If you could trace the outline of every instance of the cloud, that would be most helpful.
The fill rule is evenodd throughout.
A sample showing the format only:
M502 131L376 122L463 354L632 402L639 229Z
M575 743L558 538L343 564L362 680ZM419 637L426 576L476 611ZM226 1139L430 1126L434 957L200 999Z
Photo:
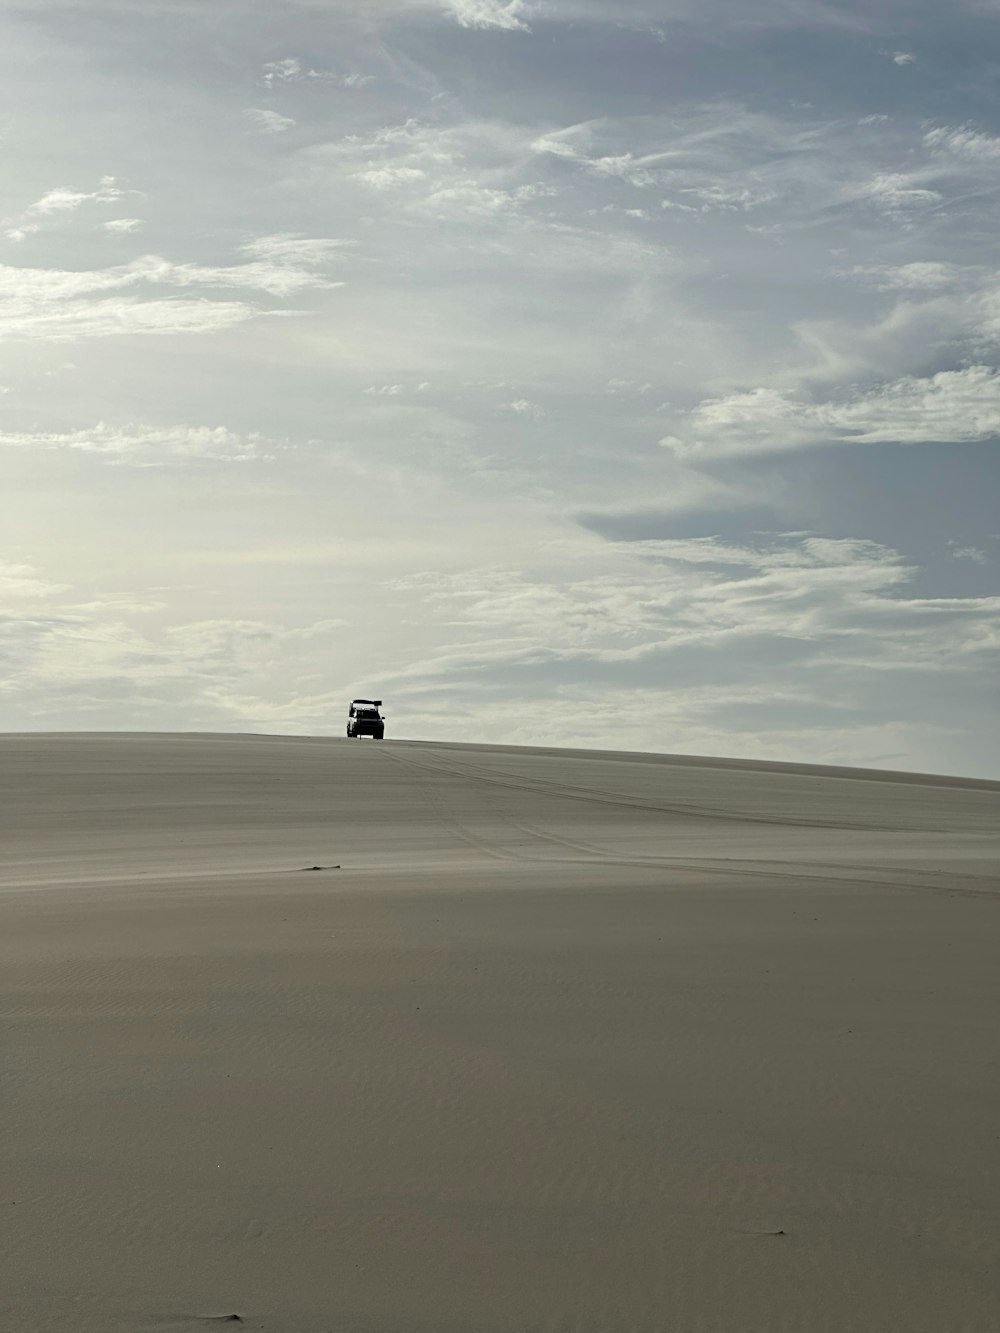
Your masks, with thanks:
M222 329L264 313L261 308L247 303L200 298L196 300L163 299L149 294L157 288L245 289L279 298L307 288L330 288L342 285L317 271L339 249L339 242L280 234L249 242L243 248L249 262L214 266L175 262L148 254L123 265L103 269L61 270L0 265L0 337L71 339L130 333L177 333ZM145 289L145 296L119 296L128 289Z
M594 176L623 181L639 190L666 183L670 180L669 163L678 151L662 144L645 151L635 151L632 147L609 152L616 127L607 122L584 122L555 130L551 130L536 138L530 145L532 152L573 162ZM628 126L621 129L628 133Z
M305 70L298 59L290 57L264 63L263 74L264 82L269 85L297 82L309 76L309 72Z
M524 0L443 0L443 9L465 28L495 29L526 32L530 30L525 18L528 8Z
M987 565L989 561L987 554L982 549L970 546L959 546L954 543L948 543L952 548L950 552L953 559L965 560L982 565Z
M546 154L573 161L586 161L584 145L589 145L592 137L590 126L585 123L549 131L533 140L530 144L531 151L539 155Z
M941 192L916 183L913 175L899 172L884 172L877 174L860 186L855 193L858 200L867 200L886 213L895 216L939 203L942 198Z
M881 291L896 291L929 292L956 287L970 271L954 263L939 261L915 261L902 265L884 264L860 265L848 270L845 276L854 278Z
M108 176L102 178L97 190L89 192L82 192L62 187L52 189L25 210L28 215L48 215L73 211L90 202L105 203L116 202L131 191L124 191L116 185L114 177Z
M242 113L254 126L261 133L272 135L284 133L296 127L297 123L293 118L281 114L271 109L249 108Z
M240 436L223 427L188 426L158 427L131 425L119 427L100 422L92 428L68 432L0 432L0 447L37 451L68 450L98 455L110 462L138 467L152 467L174 462L203 460L230 462L244 462L271 457L269 450L273 448L257 435Z
M389 189L398 185L405 185L425 178L427 173L423 169L409 166L383 166L354 173L353 178L361 181L367 185L379 190Z
M890 57L897 66L906 66L916 64L916 57L912 53L901 51L890 52Z
M520 654L545 658L584 653L608 662L636 660L669 647L718 641L731 635L773 633L815 639L823 630L831 603L839 605L844 598L880 596L906 582L911 574L894 552L875 543L791 534L760 545L740 545L712 538L631 542L606 548L599 569L589 571L582 553L571 554L555 578L498 568L473 570L454 575L427 574L405 577L399 585L426 606L437 606L461 629L489 630L490 657Z
M255 658L272 651L276 636L274 627L260 621L232 619L214 619L171 627L166 631L165 640L186 662L203 670L207 668L229 675L238 674Z
M522 398L512 401L507 405L510 410L521 417L529 417L537 421L543 419L545 415L544 409L538 404L526 399Z
M692 199L697 206L696 211L705 212L721 211L730 212L747 212L775 201L776 196L773 190L760 186L753 188L746 185L715 184L706 186L681 187L678 192ZM663 201L663 207L677 207L677 202Z
M283 296L307 288L328 288L343 285L338 281L332 281L315 271L317 260L303 263L301 257L293 261L286 255L272 255L265 259L254 259L247 263L228 265L177 264L154 255L144 256L128 266L129 279L136 282L183 287L195 286L227 289L246 288L277 296Z
M315 271L341 248L342 242L317 238L303 238L288 233L247 242L241 249L250 262L227 265L180 264L151 253L119 266L93 270L58 270L0 265L0 294L14 301L28 296L40 301L63 299L140 286L160 286L252 289L281 296L307 287L339 286Z
M675 214L741 213L769 210L784 229L815 227L825 216L843 228L845 211L874 206L895 219L937 203L942 197L934 167L921 161L905 172L895 167L902 150L894 141L904 135L888 123L883 130L884 148L874 134L888 118L824 119L809 110L786 118L731 102L689 103L676 115L617 121L600 118L537 134L529 145L536 154L574 164L589 176L621 180L637 189L661 191L660 208Z
M333 72L304 66L298 58L287 57L283 59L267 62L263 66L263 80L265 85L272 90L278 87L305 83L332 82L349 89L359 89L374 81L374 76L356 71L351 72L341 77Z
M23 242L30 235L37 233L41 228L37 225L26 225L6 227L3 232L5 239L15 243Z
M738 454L864 436L857 415L833 410L880 391L856 383L892 385L927 379L931 370L992 363L994 331L1000 330L1000 298L972 243L956 252L952 237L970 215L970 164L940 157L923 143L926 127L896 120L860 125L855 114L831 118L809 110L786 116L721 102L681 104L667 112L534 126L503 119L452 118L444 105L433 123L410 117L306 151L321 180L341 189L345 179L365 192L359 203L400 272L424 291L436 282L443 315L476 328L505 359L501 377L548 402L545 373L571 386L584 362L599 374L656 385L650 404L617 404L620 440L639 427L649 434L654 402L738 402L740 412L767 423L752 443L735 443L709 409L658 428L703 453ZM506 282L553 293L538 313L562 334L545 345L548 370L540 376L515 360L518 344ZM480 283L479 313L450 307L451 275ZM623 356L601 371L588 358L611 328ZM382 372L386 383L438 370L405 361ZM622 208L635 197L650 215L640 231ZM924 415L957 387L944 380L932 387ZM784 255L757 239L768 226L787 246ZM734 390L758 385L766 397L747 405ZM949 421L945 439L983 438ZM830 259L843 244L853 267L832 268ZM909 227L906 246L890 244L899 222ZM772 292L774 305L758 318L761 290ZM866 293L836 290L846 276ZM567 312L588 310L589 330ZM982 219L973 219L970 237L983 235ZM499 323L486 331L486 306ZM903 438L915 434L908 417Z
M108 220L101 224L102 229L110 233L123 234L134 232L142 228L144 224L143 220L131 217Z
M524 203L550 193L541 186L527 185L509 189L494 188L474 182L465 182L436 189L427 194L418 206L420 210L442 217L493 218L518 212Z
M52 583L38 576L37 572L32 566L0 560L0 598L23 598L46 599L65 591L68 585Z
M860 265L831 275L868 288L887 298L873 309L826 319L805 318L795 322L792 331L804 358L779 377L781 392L816 394L854 393L856 381L890 381L914 374L924 378L934 365L949 369L959 365L995 365L1000 345L1000 276L989 262L977 264L915 260L911 265L881 262ZM976 249L967 244L960 249L963 258ZM954 231L954 215L949 212L947 227ZM934 227L938 250L940 224ZM983 261L993 258L984 246ZM915 236L911 250L920 244Z
M923 142L930 149L965 161L985 163L1000 161L1000 137L992 136L977 130L971 126L965 125L957 128L944 126L931 129L924 136Z
M127 190L120 187L113 176L103 176L95 191L81 191L63 187L54 188L30 205L20 216L4 218L2 225L2 234L7 240L18 243L52 225L57 225L63 219L91 203L106 204L115 203L126 196L140 194L135 190Z
M421 632L397 650L382 645L376 688L391 699L399 731L455 739L504 739L529 743L577 744L861 762L886 755L884 728L899 727L895 752L916 753L925 734L924 697L960 701L1000 642L1000 598L925 598L910 592L914 569L880 543L791 533L744 543L716 539L548 544L534 567L471 566L456 572L421 569L367 589L387 616L397 607ZM177 617L160 591L79 599L23 565L14 572L17 582L34 580L0 618L0 646L13 707L30 725L62 725L62 718L127 719L151 726L181 710L191 727L327 731L353 684L330 682L329 662L345 653L343 619L284 623L251 615Z
M893 550L878 543L791 533L745 545L712 538L611 544L598 564L585 547L548 560L548 570L486 568L411 575L399 580L399 591L419 623L450 626L453 638L433 653L387 672L382 689L441 738L459 738L472 717L481 733L532 744L609 744L626 748L787 755L837 762L869 753L863 733L868 724L926 727L920 713L947 681L974 682L1000 644L1000 598L925 598L908 591L915 572ZM833 750L827 749L831 712L839 713ZM523 718L525 697L533 699L530 719Z
M347 685L335 696L309 687L321 672L344 622L334 619L280 624L247 617L171 618L171 604L161 596L101 594L80 600L69 586L51 583L28 565L0 564L0 693L23 727L85 720L115 728L128 711L168 730L172 713L180 707L193 724L211 729L232 727L314 729L328 720L335 702L339 716ZM275 698L274 688L281 678L288 693Z
M430 125L411 118L364 135L351 135L315 151L316 158L332 166L339 179L356 182L369 191L392 195L393 217L405 212L408 219L452 220L467 226L479 221L494 220L500 227L528 217L532 202L557 196L556 186L534 179L525 180L525 135L519 128L503 123ZM535 226L545 225L536 217Z
M838 401L806 402L775 389L763 387L703 402L690 415L690 426L679 436L669 436L660 441L680 458L732 457L837 443L959 443L1000 437L1000 371L980 364L957 371L943 371L925 378L909 376Z
M314 269L322 266L337 256L338 252L356 246L356 241L336 238L310 237L294 232L288 232L258 237L241 245L241 253L254 260L262 260L293 269Z
M140 300L132 298L104 299L95 302L79 300L48 304L7 302L0 314L0 339L27 339L47 341L76 341L81 339L144 335L202 334L221 331L260 315L260 311L246 303L209 300Z
M630 152L594 158L586 162L587 168L599 175L619 178L638 188L644 188L656 184L660 178L656 172L650 170Z

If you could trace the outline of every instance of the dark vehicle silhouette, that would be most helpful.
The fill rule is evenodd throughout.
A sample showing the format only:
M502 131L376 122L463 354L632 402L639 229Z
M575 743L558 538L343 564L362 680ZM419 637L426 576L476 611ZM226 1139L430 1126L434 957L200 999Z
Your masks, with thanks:
M382 700L354 699L350 705L346 734L348 738L359 738L366 735L381 742L384 736L384 717L380 712Z

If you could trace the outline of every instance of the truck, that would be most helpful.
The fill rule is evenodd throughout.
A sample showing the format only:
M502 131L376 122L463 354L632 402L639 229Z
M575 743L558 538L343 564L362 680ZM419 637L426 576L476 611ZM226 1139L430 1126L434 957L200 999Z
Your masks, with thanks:
M384 736L384 727L385 719L381 712L382 700L354 699L350 703L346 733L348 738L359 738L366 735L381 742Z

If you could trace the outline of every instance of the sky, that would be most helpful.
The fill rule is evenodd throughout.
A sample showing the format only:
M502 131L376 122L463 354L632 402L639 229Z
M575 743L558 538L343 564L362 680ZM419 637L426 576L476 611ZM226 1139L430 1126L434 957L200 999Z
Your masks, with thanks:
M383 698L390 736L734 756L1000 777L1000 533L999 2L968 0L354 0L9 0L0 30L0 730L246 731L341 735L355 694Z

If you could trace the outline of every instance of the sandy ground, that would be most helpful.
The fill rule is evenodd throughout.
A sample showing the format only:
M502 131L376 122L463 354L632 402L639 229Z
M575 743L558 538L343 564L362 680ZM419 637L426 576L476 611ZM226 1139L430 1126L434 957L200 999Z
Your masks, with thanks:
M232 1313L267 1333L888 1333L987 1333L998 1326L998 974L1000 784L788 766L603 753L266 737L33 735L0 737L0 990L3 1004L0 1328L17 1333L184 1333Z

